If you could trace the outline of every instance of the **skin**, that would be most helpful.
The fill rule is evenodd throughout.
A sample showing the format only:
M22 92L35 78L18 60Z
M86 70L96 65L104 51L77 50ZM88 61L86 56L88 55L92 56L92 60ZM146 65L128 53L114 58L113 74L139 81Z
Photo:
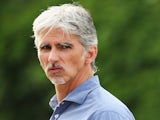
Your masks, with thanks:
M79 37L78 36L73 34L69 35L65 33L60 29L55 29L53 30L44 32L45 35L42 35L41 40L40 39L37 46L38 52L38 57L41 65L46 75L51 82L54 83L56 91L57 98L59 103L72 91L77 87L94 75L94 72L90 66L91 62L95 60L97 53L97 48L96 46L92 46L90 47L86 50L79 41Z

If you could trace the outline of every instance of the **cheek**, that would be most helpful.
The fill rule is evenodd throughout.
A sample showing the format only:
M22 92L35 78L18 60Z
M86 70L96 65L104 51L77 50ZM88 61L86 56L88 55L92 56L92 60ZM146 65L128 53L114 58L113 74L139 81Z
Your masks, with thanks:
M69 58L71 59L67 60L71 62L70 63L73 67L74 68L78 68L82 67L85 63L85 58L84 54L80 54L78 53L76 54Z
M40 54L38 54L38 57L40 64L42 67L43 69L45 67L47 63L46 64L47 60L46 62L47 58L47 56Z

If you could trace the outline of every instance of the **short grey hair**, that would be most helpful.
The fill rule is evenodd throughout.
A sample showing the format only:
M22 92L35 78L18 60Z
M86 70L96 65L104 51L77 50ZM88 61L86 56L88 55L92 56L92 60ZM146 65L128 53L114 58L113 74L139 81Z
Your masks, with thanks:
M62 29L64 32L74 34L79 36L80 38L80 43L85 47L83 48L88 48L89 46L96 45L98 44L97 35L95 27L91 16L88 11L81 6L82 5L74 4L62 4L64 5L56 6L52 6L48 8L48 9L44 11L34 20L33 25L33 29L35 40L35 44L36 48L38 46L38 42L40 39L41 35L45 30L49 30L49 31L53 29L58 28ZM92 64L91 62L91 66L96 72L95 60Z

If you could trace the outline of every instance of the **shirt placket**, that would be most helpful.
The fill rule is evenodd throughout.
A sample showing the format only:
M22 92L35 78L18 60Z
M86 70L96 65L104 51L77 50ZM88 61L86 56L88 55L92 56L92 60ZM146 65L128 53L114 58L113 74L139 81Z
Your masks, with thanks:
M68 101L62 101L64 102L60 103L59 107L58 105L55 111L53 112L52 117L50 120L58 120L58 119L61 115L69 106L72 102Z

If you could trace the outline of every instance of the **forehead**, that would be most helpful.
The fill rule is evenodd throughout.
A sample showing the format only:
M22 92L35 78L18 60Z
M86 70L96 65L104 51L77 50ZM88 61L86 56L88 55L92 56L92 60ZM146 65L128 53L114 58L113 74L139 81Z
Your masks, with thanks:
M67 41L70 42L68 41L73 42L79 42L79 36L74 34L72 34L68 32L66 32L58 28L57 29L47 30L44 31L41 36L42 41L50 40L55 41Z

